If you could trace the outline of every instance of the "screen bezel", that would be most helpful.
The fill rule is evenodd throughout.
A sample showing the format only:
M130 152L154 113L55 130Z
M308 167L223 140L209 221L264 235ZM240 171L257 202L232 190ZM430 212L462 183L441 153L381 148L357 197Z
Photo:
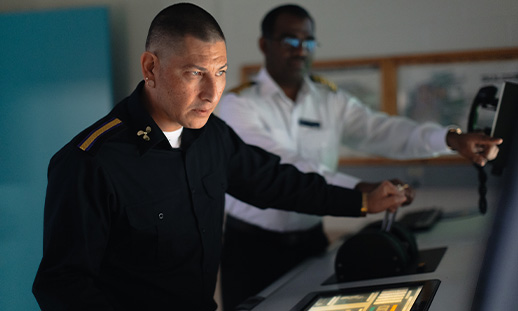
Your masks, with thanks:
M410 282L396 283L348 288L336 289L337 290L316 291L308 294L291 309L291 311L307 311L319 298L324 297L342 295L363 294L376 291L391 289L396 289L402 287L409 287L422 286L420 293L413 305L410 311L424 311L428 310L441 282L439 279L431 279L430 280L414 281Z

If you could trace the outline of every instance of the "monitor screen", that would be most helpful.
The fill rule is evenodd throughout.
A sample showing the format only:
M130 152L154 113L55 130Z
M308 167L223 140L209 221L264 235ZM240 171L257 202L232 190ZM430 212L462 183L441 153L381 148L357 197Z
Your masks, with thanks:
M424 311L428 309L440 283L439 280L428 280L424 281L382 285L365 287L341 289L333 291L314 292L309 294L291 310L317 311L339 310L358 311Z

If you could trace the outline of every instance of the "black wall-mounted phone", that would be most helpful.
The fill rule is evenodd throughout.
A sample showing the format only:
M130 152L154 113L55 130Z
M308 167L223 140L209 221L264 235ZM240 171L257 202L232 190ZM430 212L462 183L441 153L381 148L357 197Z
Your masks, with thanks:
M504 142L499 147L500 151L496 159L491 162L492 166L491 173L495 175L501 175L508 161L511 143L517 139L514 136L516 125L518 122L518 83L508 82L503 82L500 88L500 96L497 98L498 88L495 86L485 86L480 89L475 97L471 107L468 122L468 132L474 132L481 131L493 137L503 138ZM481 128L477 127L478 115L480 109L488 109L496 111L491 128Z
M491 173L494 175L501 175L509 160L510 145L516 140L515 134L518 121L518 84L510 82L504 82L501 87L499 97L497 97L498 90L496 86L485 86L480 89L474 99L470 112L468 120L468 132L483 132L493 137L503 138L503 142L499 147L499 154L491 163L492 168ZM483 215L487 209L487 202L485 197L487 192L486 184L487 176L483 167L476 165L475 166L478 171L479 185L479 209ZM496 111L491 128L481 128L477 126L478 117L480 109L488 109Z

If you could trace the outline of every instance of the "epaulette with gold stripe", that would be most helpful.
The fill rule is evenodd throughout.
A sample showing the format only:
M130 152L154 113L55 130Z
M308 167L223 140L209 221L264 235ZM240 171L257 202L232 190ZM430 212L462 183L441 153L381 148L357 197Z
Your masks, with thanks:
M229 90L228 92L232 93L239 94L244 90L256 84L256 82L252 81L250 81L242 84L234 88Z
M89 151L95 144L98 140L102 138L105 134L114 129L118 127L122 124L121 120L117 118L112 118L96 127L80 142L77 146L84 151Z
M320 76L316 75L311 75L310 78L313 82L321 84L327 86L331 91L336 92L337 90L337 85L332 82Z

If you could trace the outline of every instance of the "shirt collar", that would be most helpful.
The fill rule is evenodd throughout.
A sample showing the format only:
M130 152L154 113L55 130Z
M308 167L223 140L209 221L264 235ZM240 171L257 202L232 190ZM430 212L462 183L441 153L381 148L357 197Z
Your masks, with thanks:
M141 81L131 95L127 98L126 105L120 105L114 110L116 114L122 114L121 119L126 125L130 132L130 136L136 144L141 156L149 150L160 144L169 148L171 147L165 135L152 118L147 110L143 101L142 102L143 95L144 81ZM205 126L199 129L192 129L184 128L182 134L182 139L180 149L187 150L198 138L205 130ZM213 116L210 116L208 123Z
M172 148L179 148L179 147L181 140L181 135L184 128L182 127L179 129L174 131L168 132L163 132L170 144Z
M163 141L167 142L167 139L161 130L152 118L147 110L143 101L142 101L144 81L141 81L132 94L127 99L127 104L124 106L118 105L119 110L124 109L123 114L127 116L122 118L129 130L130 136L136 144L140 154L142 155Z
M262 67L257 75L255 79L260 87L260 94L264 97L272 97L277 94L281 96L286 97L283 91L277 83L273 79L264 66ZM303 84L301 88L297 97L297 100L299 100L315 89L314 83L313 83L307 74L304 78Z

